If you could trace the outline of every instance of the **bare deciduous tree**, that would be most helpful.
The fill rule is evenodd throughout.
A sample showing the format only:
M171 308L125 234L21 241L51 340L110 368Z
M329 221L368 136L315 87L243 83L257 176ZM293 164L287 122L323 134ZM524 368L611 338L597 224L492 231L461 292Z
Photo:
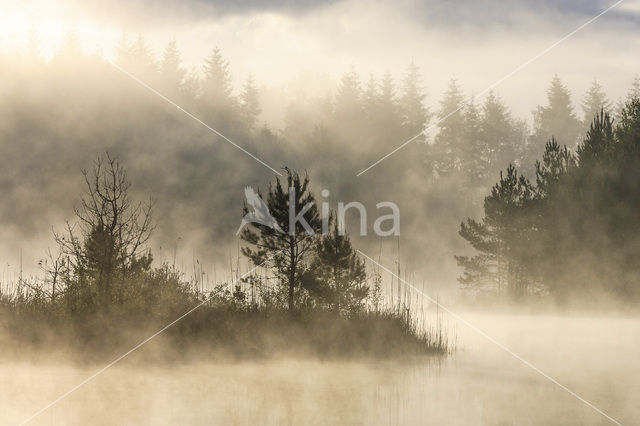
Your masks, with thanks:
M150 255L143 255L144 247L153 231L152 214L153 201L134 203L129 196L130 183L125 171L117 159L107 154L105 158L99 157L95 162L92 171L83 170L86 187L79 206L75 208L76 223L67 222L64 234L55 233L55 239L64 255L68 256L71 268L77 279L85 284L96 286L103 306L108 306L114 295L113 285L119 277L124 283L128 274L143 263L150 263Z

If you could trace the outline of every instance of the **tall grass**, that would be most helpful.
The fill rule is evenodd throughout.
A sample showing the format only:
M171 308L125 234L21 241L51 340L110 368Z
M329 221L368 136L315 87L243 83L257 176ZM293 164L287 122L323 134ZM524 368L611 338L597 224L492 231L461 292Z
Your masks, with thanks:
M59 291L54 301L49 282L31 277L0 284L0 317L2 333L19 347L40 351L55 347L68 348L80 358L108 358L133 346L197 305L203 305L165 332L161 339L165 355L172 359L188 356L223 356L235 358L257 358L284 355L314 356L323 358L344 357L374 358L447 354L455 349L455 342L449 341L448 332L438 312L434 314L410 292L400 291L394 282L383 288L381 275L372 275L371 294L362 310L345 314L327 311L301 299L298 311L290 312L285 309L286 297L279 284L260 271L243 279L239 262L231 265L227 281L216 284L210 280L201 262L195 260L193 274L189 277L166 264L132 285L141 289L109 312L73 312L65 301L64 293ZM387 295L390 291L398 292L392 299Z

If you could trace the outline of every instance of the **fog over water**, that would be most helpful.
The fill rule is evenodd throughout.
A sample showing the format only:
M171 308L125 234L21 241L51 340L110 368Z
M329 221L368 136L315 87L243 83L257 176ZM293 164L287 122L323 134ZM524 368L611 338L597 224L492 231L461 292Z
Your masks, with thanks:
M224 424L435 424L468 425L610 424L601 415L468 328L459 325L458 336L461 347L451 358L443 360L425 359L360 362L317 361L309 359L280 359L256 362L239 362L215 360L184 365L147 366L136 363L136 355L107 371L34 420L32 424ZM638 416L637 401L640 396L640 367L637 362L640 352L640 320L620 318L508 315L464 313L464 317L548 374L623 424L634 424ZM1 409L4 423L17 423L93 373L97 366L80 367L41 357L37 364L15 361L2 364Z
M113 0L0 1L0 424L76 425L161 424L599 425L640 423L640 267L640 173L640 0L626 0L558 45L553 44L613 4L605 1L413 1ZM336 211L340 203L361 202L366 214L352 208L346 216L347 243L318 236L295 271L247 251L278 239L254 224L255 235L237 233L253 190L269 208L287 212L288 193L278 198L275 172L310 179L309 189L319 207ZM141 235L122 243L122 233L136 234L137 217L115 233L118 211L107 239L101 209L80 199L109 180L92 179L99 157L123 166L132 207L149 198L154 202L152 221ZM203 307L57 402L49 404L192 307ZM383 201L392 201L399 209L398 235L379 236L372 231ZM348 246L342 263L329 258ZM430 130L396 152L397 147L426 129ZM98 212L89 219L78 214L84 208ZM299 253L289 245L284 252L296 260ZM420 354L396 352L418 347Z

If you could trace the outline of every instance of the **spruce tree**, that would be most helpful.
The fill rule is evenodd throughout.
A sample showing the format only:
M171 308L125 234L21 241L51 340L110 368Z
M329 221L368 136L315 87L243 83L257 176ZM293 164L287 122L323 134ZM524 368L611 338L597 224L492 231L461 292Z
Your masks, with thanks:
M488 153L486 141L482 139L481 130L481 117L479 109L473 98L465 105L464 112L464 142L461 147L462 163L462 168L470 187L481 185L485 180L487 172Z
M623 99L619 99L616 105L615 112L615 117L617 121L621 117L622 113L626 107L629 102L636 98L640 98L640 76L636 76L633 80L631 87L628 91L626 97Z
M365 300L370 290L366 285L366 270L364 262L358 256L351 244L349 236L340 228L334 216L332 216L330 231L320 238L315 249L315 255L312 265L315 284L312 288L315 295L326 304L329 308L335 312L348 315L363 310Z
M465 155L465 116L464 112L465 98L455 79L451 79L449 86L440 104L440 108L438 112L438 117L440 121L438 125L439 130L431 150L432 153L429 159L432 163L432 167L440 174L447 174L453 172L460 171L463 166L463 159Z
M540 157L544 149L546 142L553 137L561 143L570 147L574 147L577 145L579 136L581 131L581 124L576 116L571 103L571 96L569 91L556 74L553 78L547 91L547 96L548 102L547 106L538 106L534 113L534 133L531 138L528 150L528 154L529 158L535 158Z
M375 78L373 74L370 75L363 92L363 107L365 115L370 124L376 123L377 118L380 114L379 93L379 85Z
M413 136L421 132L426 126L429 120L429 112L424 103L426 96L421 87L421 78L418 66L412 62L407 69L402 87L402 94L400 98L400 108L402 123L407 135Z
M210 56L205 60L204 69L203 86L204 96L207 101L219 106L229 106L232 102L232 89L231 76L228 63L223 57L218 47L216 47Z
M185 78L186 73L181 64L181 57L175 40L172 40L164 50L162 60L160 64L160 73L163 85L168 94L175 96L180 92Z
M362 105L362 93L360 85L359 77L352 67L349 71L342 76L335 98L335 103L334 112L337 121L343 123L345 122L352 123L361 119L363 110Z
M498 96L492 90L488 95L483 106L483 111L481 128L482 138L487 144L489 167L492 169L505 167L506 165L515 161L517 156L517 150L518 132L510 112Z
M608 113L611 109L611 105L601 85L595 80L594 80L587 92L584 100L582 104L583 115L583 127L586 132L593 121L600 112L603 111Z
M640 98L640 76L636 76L633 81L630 89L627 95L626 102L625 106L634 100Z
M242 92L240 96L240 106L243 119L248 129L253 128L258 118L262 111L260 104L258 90L251 75L249 75L245 81Z
M139 34L133 42L129 43L124 39L125 44L121 47L126 49L126 53L122 55L125 60L121 66L127 71L144 81L156 85L158 73L158 67L152 50L143 36Z
M385 148L401 142L398 141L402 122L400 114L400 110L394 81L390 73L386 72L383 77L380 86L378 101L379 110L378 111L376 131L383 136L383 141Z
M485 200L483 221L469 220L461 225L460 234L478 251L474 257L460 256L456 259L465 271L459 281L470 287L508 287L518 295L533 289L549 291L558 302L568 301L571 297L591 295L595 289L604 287L609 293L627 299L640 297L640 289L637 285L640 225L637 213L640 209L640 125L640 100L632 99L621 112L619 121L615 126L608 112L603 109L596 115L575 154L553 138L546 143L544 152L535 167L536 181L534 187L511 166Z

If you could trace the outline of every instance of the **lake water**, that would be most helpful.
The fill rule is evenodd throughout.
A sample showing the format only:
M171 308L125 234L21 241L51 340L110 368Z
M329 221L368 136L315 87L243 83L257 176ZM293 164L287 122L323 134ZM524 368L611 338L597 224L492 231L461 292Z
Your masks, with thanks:
M166 366L134 364L126 360L110 369L34 419L30 424L52 425L57 424L97 425L126 424L346 424L525 425L552 425L613 424L605 417L464 325L457 325L457 352L442 361L431 359L376 362L328 362L284 359L259 362L204 362L195 364ZM519 355L623 424L640 424L640 320L552 316L530 316L466 314L466 318ZM17 424L96 371L96 367L83 367L44 362L4 362L0 367L0 423Z

